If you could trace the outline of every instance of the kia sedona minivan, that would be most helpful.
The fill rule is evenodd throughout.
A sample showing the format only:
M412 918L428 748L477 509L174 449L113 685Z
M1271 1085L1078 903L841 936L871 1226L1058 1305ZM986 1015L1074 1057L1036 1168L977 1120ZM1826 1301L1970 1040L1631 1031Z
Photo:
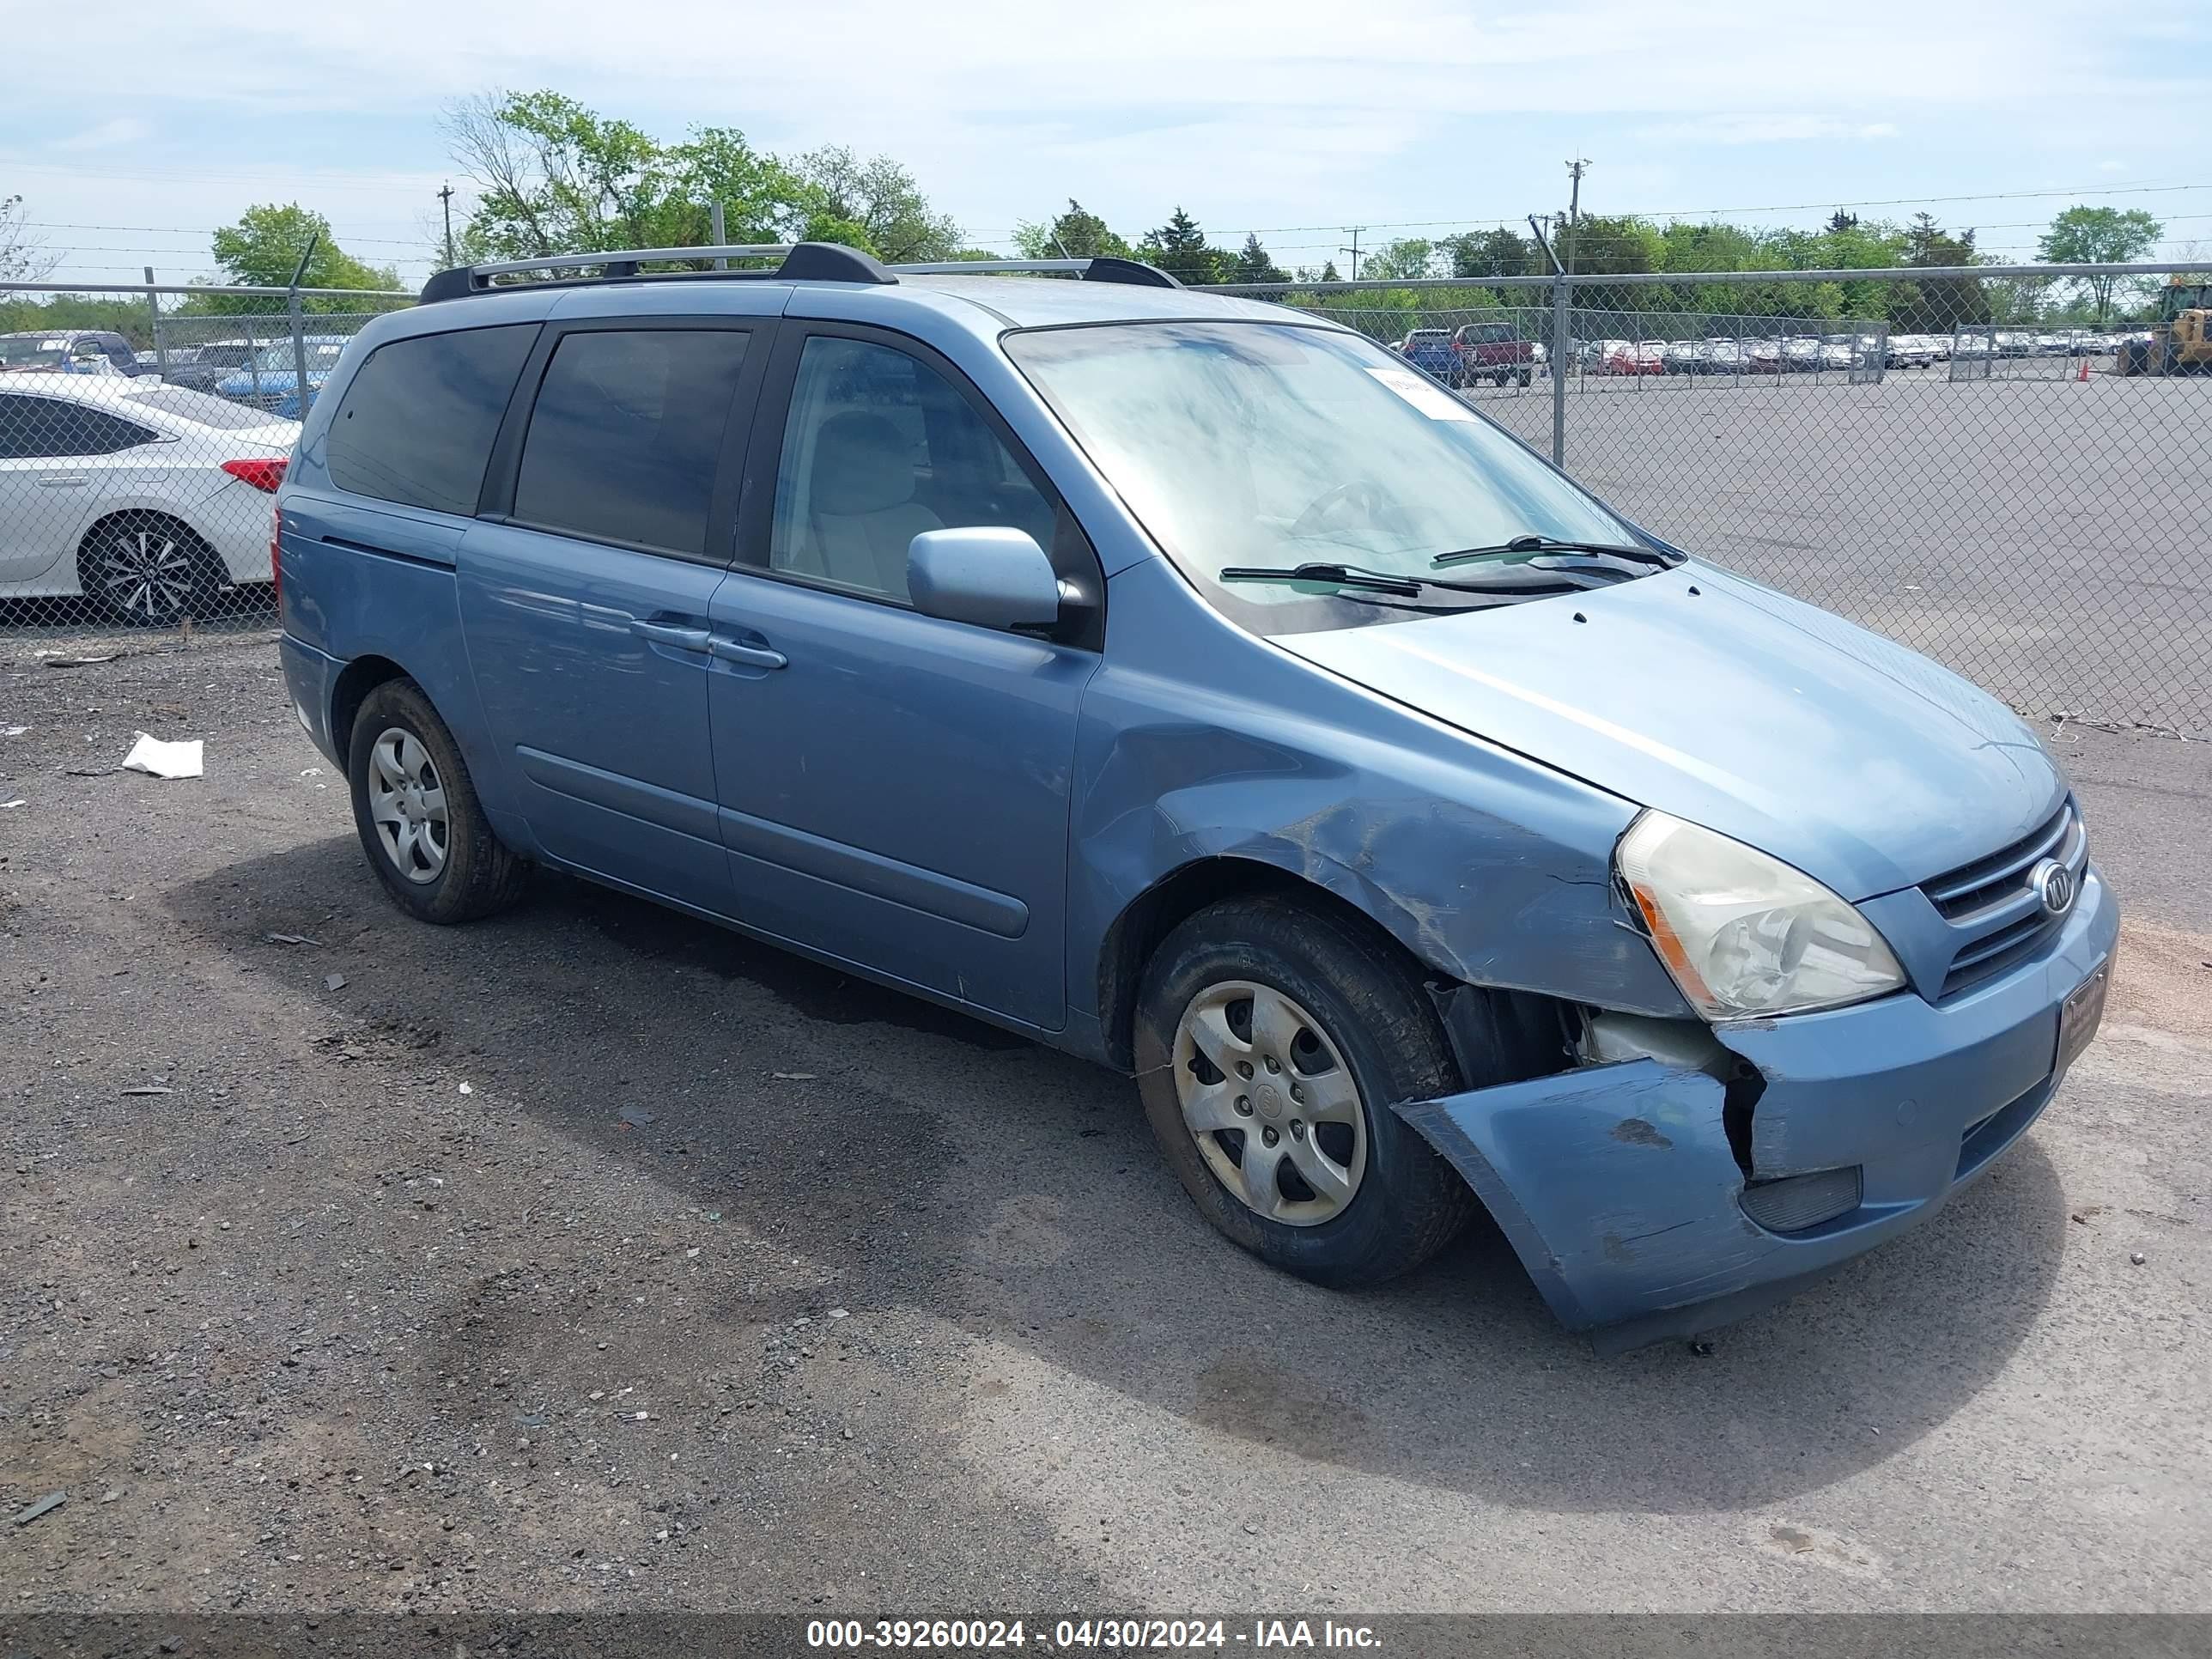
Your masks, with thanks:
M1358 1288L1407 1272L1486 1208L1560 1321L1612 1348L1717 1325L1925 1220L2027 1132L2097 1027L2118 923L2065 777L2032 732L2001 703L1915 653L1686 553L1630 523L1404 358L1322 318L1197 292L1126 260L888 269L853 250L804 243L767 268L654 272L653 251L450 271L350 342L312 409L276 506L283 664L299 720L348 778L365 856L398 907L428 922L461 922L514 902L535 864L640 894L1129 1073L1167 1161L1206 1218L1246 1250L1322 1285Z

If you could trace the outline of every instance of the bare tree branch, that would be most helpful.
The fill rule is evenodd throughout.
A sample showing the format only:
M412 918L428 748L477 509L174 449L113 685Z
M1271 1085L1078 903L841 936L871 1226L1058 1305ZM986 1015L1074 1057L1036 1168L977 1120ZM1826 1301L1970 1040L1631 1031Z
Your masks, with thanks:
M0 281L40 282L60 264L62 254L45 249L40 239L30 234L25 227L21 197L16 194L0 198Z

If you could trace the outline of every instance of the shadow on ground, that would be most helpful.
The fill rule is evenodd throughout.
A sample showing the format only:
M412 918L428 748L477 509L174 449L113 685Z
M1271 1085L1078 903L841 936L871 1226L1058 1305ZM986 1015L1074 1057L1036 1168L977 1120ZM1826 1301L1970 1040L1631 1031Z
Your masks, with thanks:
M1556 1327L1499 1236L1484 1226L1417 1276L1375 1294L1337 1295L1273 1273L1233 1249L1201 1222L1158 1161L1128 1082L963 1018L641 902L548 876L509 916L447 931L406 922L384 902L349 837L237 862L173 891L168 902L187 931L253 970L300 981L297 961L260 942L267 931L308 932L327 945L318 962L351 978L339 1020L362 1032L412 1031L574 1146L579 1170L599 1159L646 1171L833 1276L818 1295L854 1311L913 1306L1182 1420L1322 1462L1530 1507L1681 1512L1775 1502L1867 1469L1974 1403L2034 1325L2058 1267L2065 1218L2057 1174L2032 1138L1938 1219L1774 1311L1727 1330L1710 1358L1675 1344L1602 1363ZM801 1291L766 1282L720 1313L760 1322L796 1308ZM419 1063L365 1039L368 1066ZM623 1105L649 1106L650 1125L623 1125ZM495 1319L468 1340L501 1341Z

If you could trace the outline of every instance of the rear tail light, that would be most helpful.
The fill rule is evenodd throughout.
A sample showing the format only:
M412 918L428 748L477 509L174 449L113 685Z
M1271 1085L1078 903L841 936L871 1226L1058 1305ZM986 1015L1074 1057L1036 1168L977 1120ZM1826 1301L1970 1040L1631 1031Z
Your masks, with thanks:
M274 494L283 483L288 465L287 457L234 459L220 463L222 471L257 489Z
M281 566L281 506L272 509L271 530L269 547L272 587L271 592L272 606L281 618L281 589L282 586Z

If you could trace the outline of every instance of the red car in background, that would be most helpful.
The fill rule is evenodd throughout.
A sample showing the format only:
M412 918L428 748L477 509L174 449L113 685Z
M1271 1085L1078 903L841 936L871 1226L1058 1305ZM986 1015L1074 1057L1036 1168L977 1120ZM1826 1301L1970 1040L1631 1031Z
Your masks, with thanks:
M1487 378L1501 387L1512 379L1525 387L1532 383L1536 358L1534 343L1519 338L1513 325L1506 323L1475 323L1462 325L1454 334L1452 343L1457 359L1455 386L1471 386Z

